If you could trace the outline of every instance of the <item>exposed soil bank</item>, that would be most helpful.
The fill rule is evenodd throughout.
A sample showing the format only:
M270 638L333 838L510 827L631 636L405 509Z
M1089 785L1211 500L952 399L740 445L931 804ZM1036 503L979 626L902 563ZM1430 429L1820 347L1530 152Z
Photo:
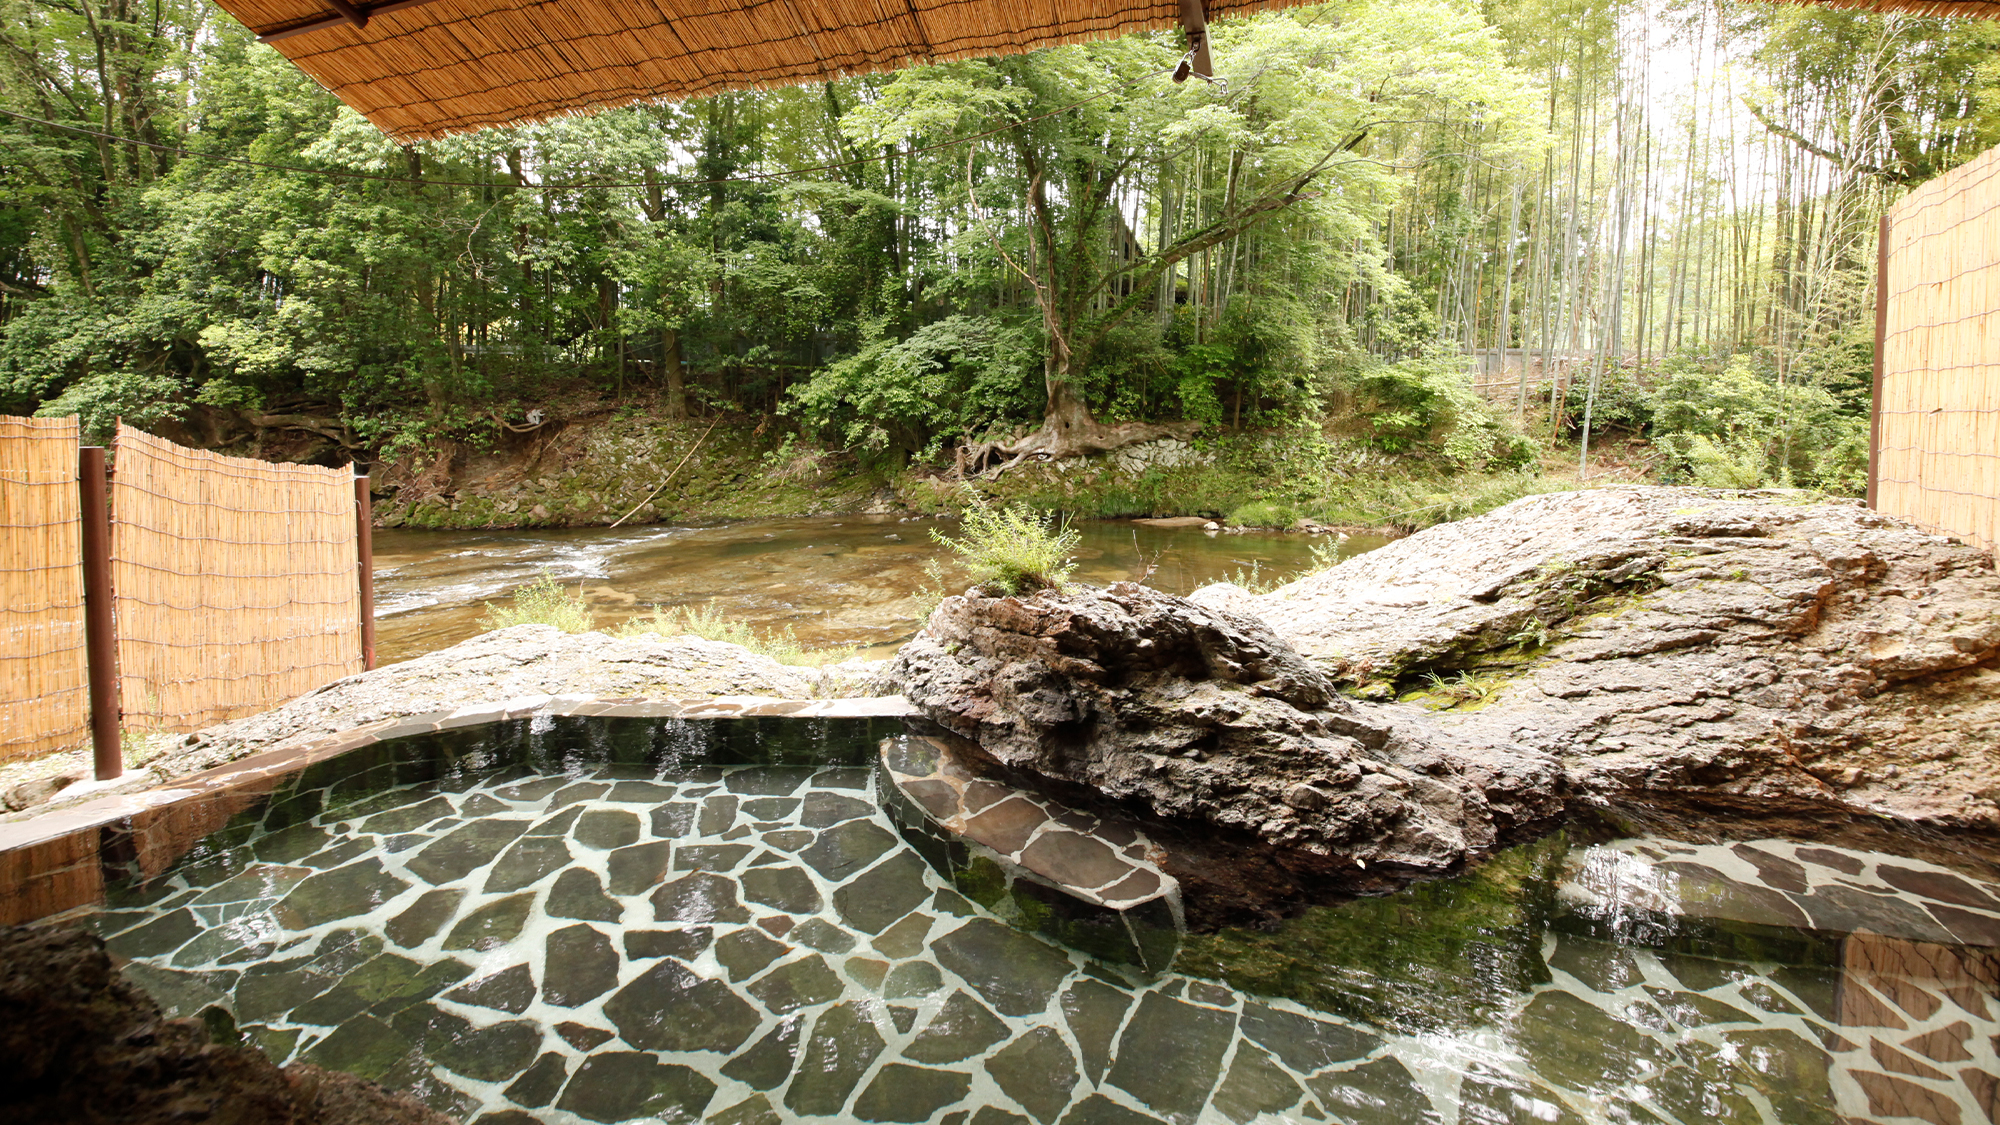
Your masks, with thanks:
M801 444L762 417L740 416L675 421L637 405L580 412L523 430L505 429L484 447L451 440L400 455L373 467L376 513L381 526L448 529L594 526L841 514L934 514L963 508L965 484L950 467L867 465L852 455ZM1386 455L1353 438L1330 442L1308 433L1244 432L1155 440L1098 456L1057 462L1031 461L976 484L987 496L1094 518L1199 516L1258 527L1418 527L1490 508L1525 493L1561 487L1561 472L1467 472L1433 455Z

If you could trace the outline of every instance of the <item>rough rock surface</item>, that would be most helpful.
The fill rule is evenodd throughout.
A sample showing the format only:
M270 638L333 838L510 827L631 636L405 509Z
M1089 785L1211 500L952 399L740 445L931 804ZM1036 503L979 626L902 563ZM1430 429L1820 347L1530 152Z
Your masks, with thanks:
M1446 755L1415 709L1400 715L1338 697L1331 679L1257 621L1128 583L1103 589L996 599L974 592L944 601L921 633L900 652L890 672L907 698L1011 770L1080 785L1164 818L1206 822L1302 852L1417 871L1443 870L1519 828L1561 811L1561 773L1551 755L1461 743Z
M1796 493L1624 487L1528 498L1480 518L1434 528L1262 597L1223 585L1183 600L1133 585L1013 598L948 598L891 667L890 678L933 719L980 744L1003 767L1095 791L1163 817L1245 831L1275 845L1415 868L1440 867L1580 798L1789 815L1851 811L1959 827L2000 827L2000 580L1984 554L1850 503L1815 501Z
M452 1125L453 1119L362 1079L302 1063L281 1070L255 1048L212 1044L204 1028L190 1020L167 1020L156 1003L120 977L101 941L80 931L23 925L0 930L0 1119L61 1125L139 1125L166 1121L239 1125Z
M269 749L306 743L374 722L532 696L579 694L608 698L688 700L729 696L752 696L804 700L892 693L877 681L887 662L856 660L815 668L788 666L734 644L696 638L616 637L601 633L567 634L547 625L523 625L484 634L443 650L336 681L268 711L211 726L172 744L141 771L130 772L113 789L78 787L79 795L144 788ZM59 792L48 807L62 805L71 794Z
M1350 690L1387 692L1428 686L1441 730L1480 743L1501 741L1558 755L1577 791L1599 794L1696 794L1717 805L1762 809L1836 806L1949 825L2000 827L2000 582L1987 555L1850 502L1817 502L1797 493L1618 487L1526 498L1482 517L1430 529L1263 596L1213 586L1192 600L1256 614Z

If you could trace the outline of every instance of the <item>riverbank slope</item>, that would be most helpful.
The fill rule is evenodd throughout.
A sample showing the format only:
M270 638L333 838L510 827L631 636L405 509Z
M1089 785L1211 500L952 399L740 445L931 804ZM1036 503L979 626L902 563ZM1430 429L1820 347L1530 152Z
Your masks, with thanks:
M939 514L966 506L966 482L949 463L884 464L800 441L769 417L740 415L674 420L644 403L597 404L523 428L506 427L477 442L450 440L403 452L374 467L375 511L380 526L431 529L574 527L840 514ZM1489 510L1520 496L1576 486L1574 461L1566 455L1524 465L1478 457L1466 462L1428 451L1386 453L1361 436L1332 435L1310 426L1288 430L1221 431L1155 440L1098 457L1027 462L1002 474L971 479L985 497L1094 518L1194 516L1257 527L1325 526L1415 529ZM1642 475L1623 446L1609 446L1593 464L1593 477L1628 481Z

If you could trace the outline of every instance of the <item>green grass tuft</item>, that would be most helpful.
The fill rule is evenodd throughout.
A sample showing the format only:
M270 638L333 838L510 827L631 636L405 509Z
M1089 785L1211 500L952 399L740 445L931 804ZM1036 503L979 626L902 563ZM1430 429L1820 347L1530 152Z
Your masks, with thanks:
M629 620L619 630L618 635L624 637L655 635L666 637L691 636L734 644L787 665L813 667L839 662L851 658L855 648L838 646L814 649L801 644L790 627L760 633L745 622L725 617L713 604L699 606L655 607L650 616Z
M486 612L480 624L490 631L525 624L548 624L568 633L590 632L593 622L586 603L580 592L571 592L545 571L536 581L513 591L511 606L485 603Z
M1298 519L1297 510L1289 504L1265 500L1257 500L1239 506L1229 513L1226 521L1232 526L1282 529L1291 527Z

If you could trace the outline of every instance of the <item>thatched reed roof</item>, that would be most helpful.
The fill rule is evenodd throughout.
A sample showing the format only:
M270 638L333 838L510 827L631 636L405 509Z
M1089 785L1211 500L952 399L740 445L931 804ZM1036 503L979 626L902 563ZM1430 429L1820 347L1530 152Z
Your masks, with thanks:
M1899 13L1931 17L1989 18L2000 19L2000 0L1792 0L1792 2L1815 4L1821 6L1889 13Z
M400 139L411 140L619 105L808 82L950 59L1012 53L1178 24L1183 0L384 0L219 0L221 6L384 131ZM1209 18L1292 5L1302 0L1207 0Z

